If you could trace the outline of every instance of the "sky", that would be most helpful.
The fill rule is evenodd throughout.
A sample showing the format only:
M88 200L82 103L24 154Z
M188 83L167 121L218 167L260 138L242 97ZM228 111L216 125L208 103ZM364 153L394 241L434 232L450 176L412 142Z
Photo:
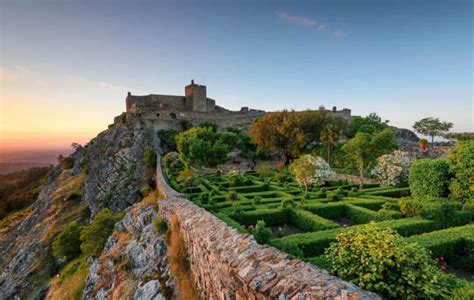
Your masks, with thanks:
M102 131L124 110L126 93L184 95L184 87L192 79L207 86L208 97L215 99L218 105L231 109L238 109L243 106L272 111L284 109L315 109L321 106L352 109L353 115L367 115L373 111L396 127L410 128L416 120L430 116L454 123L453 131L474 131L473 90L473 1L350 1L108 1L18 1L0 0L0 148L7 149L68 147L73 142L85 143Z

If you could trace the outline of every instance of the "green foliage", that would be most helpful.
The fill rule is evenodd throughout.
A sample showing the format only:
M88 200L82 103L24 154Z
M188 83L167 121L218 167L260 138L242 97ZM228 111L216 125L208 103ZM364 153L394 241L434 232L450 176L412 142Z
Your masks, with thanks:
M59 155L57 159L59 164L60 164L63 169L67 170L73 168L75 160L70 156L65 157L61 155Z
M419 235L415 235L408 238L407 241L411 243L415 243L431 251L433 257L443 257L449 261L455 261L461 259L466 266L469 252L466 246L468 240L474 240L474 225L463 225L465 226L454 227L450 228L426 233ZM473 264L470 268L474 268Z
M256 241L260 244L266 244L270 239L272 235L271 229L267 228L264 220L259 220L256 225L254 230L253 228L252 233L254 236Z
M338 224L331 221L323 218L308 211L300 209L290 209L290 215L291 223L295 224L299 229L306 232L313 231L317 231L337 228L341 227Z
M392 230L379 228L374 223L354 230L350 230L339 235L337 243L333 243L326 251L326 259L330 266L330 270L343 279L353 282L361 288L371 290L389 299L424 298L432 298L445 297L450 294L449 286L443 286L442 274L435 267L428 251L416 244L410 244Z
M440 118L427 117L429 118L424 118L418 121L413 125L413 129L417 132L423 135L427 136L431 136L432 140L433 145L435 135L436 136L442 136L449 131L453 124L449 122L443 122L438 119Z
M228 193L227 193L225 197L225 201L236 201L238 198L239 197L237 193L235 192L230 192Z
M157 154L155 149L151 147L149 148L147 148L144 152L144 164L149 168L156 168L157 160Z
M256 170L260 177L263 178L269 177L273 175L275 171L275 169L271 164L264 162L263 163L259 163L256 168Z
M157 132L160 139L160 146L166 151L176 151L176 136L179 132L175 130L161 130Z
M229 181L229 186L232 187L245 186L251 184L252 182L250 179L245 176L244 176L237 172L231 172L227 177Z
M471 283L465 286L455 290L453 294L453 299L456 300L469 300L474 299L474 282L471 282Z
M454 175L454 176L449 185L449 189L451 193L451 197L461 202L465 202L469 199L474 199L474 140L469 140L458 142L456 148L451 151L449 157L451 164L451 171Z
M451 200L443 199L430 199L432 200L422 202L422 208L420 214L423 218L436 221L440 226L444 228L466 224L469 220L469 216L466 214L460 213L461 205L458 203Z
M474 199L470 199L464 204L463 209L465 211L470 215L471 220L474 220Z
M163 234L168 230L168 226L166 221L162 218L158 216L153 220L153 226L154 230L158 232Z
M180 158L178 153L176 152L168 152L163 158L163 163L165 167L171 174L172 175L176 176L180 173L179 172L184 170L185 169L185 165L181 159Z
M68 261L80 255L81 251L80 244L81 246L80 237L81 231L81 227L77 225L76 221L71 221L55 239L52 245L53 255L58 259L62 258L66 258Z
M422 202L416 199L402 198L399 203L400 205L400 209L401 211L405 216L412 217L419 215L421 211L423 206Z
M83 254L87 256L92 256L97 257L101 252L108 238L112 232L116 222L123 218L124 213L113 214L111 210L107 209L103 209L96 214L91 224L83 228L80 235L80 239L82 242L80 248Z
M281 201L281 208L295 208L296 206L296 204L294 200L292 199L285 199Z
M226 214L221 212L222 213L216 213L216 216L226 223L229 226L236 229L238 232L243 234L248 233L247 230L243 229L241 225Z
M289 213L287 209L259 209L256 210L245 212L237 216L231 215L232 218L236 220L241 224L246 226L251 225L255 225L258 220L263 220L269 226L279 225L283 224L287 224L289 220Z
M447 196L449 179L449 162L445 159L422 159L414 162L410 168L409 179L410 190L412 196L418 198L441 197Z
M199 127L206 128L210 128L213 130L211 131L217 132L218 126L214 123L207 121L205 121L201 123L197 126Z
M178 134L176 138L177 148L183 161L190 163L194 163L206 167L214 167L229 160L228 155L229 151L233 148L233 145L227 142L230 140L229 135L236 135L229 132L222 133L216 132L210 127L194 127L186 131Z
M361 185L363 185L363 178L365 169L375 162L378 157L389 152L393 149L397 147L397 145L393 131L389 128L385 128L383 131L375 133L371 135L367 133L358 132L353 139L352 139L343 146L343 149L347 154L348 159L351 166L358 170L361 181Z
M351 138L355 136L356 134L360 132L368 134L373 134L381 131L388 127L387 122L383 122L381 118L375 113L372 113L365 117L354 116L351 121L348 127L346 132L347 136Z

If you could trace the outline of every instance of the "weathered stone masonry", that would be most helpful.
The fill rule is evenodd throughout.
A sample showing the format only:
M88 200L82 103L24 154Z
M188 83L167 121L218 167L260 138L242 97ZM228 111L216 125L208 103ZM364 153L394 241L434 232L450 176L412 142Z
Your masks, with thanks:
M175 214L180 221L181 231L187 247L191 269L198 289L206 299L262 299L267 298L288 299L381 299L376 294L362 290L352 284L330 275L327 271L291 257L275 248L258 244L251 235L241 235L215 216L186 199L183 195L175 191L167 184L159 157L157 168L157 185L165 198L159 202L158 213L169 222Z

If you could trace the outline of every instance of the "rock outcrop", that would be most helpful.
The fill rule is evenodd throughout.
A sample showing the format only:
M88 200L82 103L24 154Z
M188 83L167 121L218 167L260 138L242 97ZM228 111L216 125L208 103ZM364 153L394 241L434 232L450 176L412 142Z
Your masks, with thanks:
M139 300L146 299L168 299L174 297L174 284L170 276L168 262L166 254L167 247L163 235L156 232L152 226L152 221L156 216L156 212L152 206L143 209L144 204L140 203L128 210L123 220L116 224L114 233L108 240L101 257L92 262L84 293L84 299L114 299L115 295L127 296L126 298Z

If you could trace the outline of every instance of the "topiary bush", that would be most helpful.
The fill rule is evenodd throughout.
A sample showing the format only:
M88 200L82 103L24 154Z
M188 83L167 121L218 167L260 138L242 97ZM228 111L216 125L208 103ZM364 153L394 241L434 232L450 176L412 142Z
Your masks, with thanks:
M231 192L227 193L225 197L225 201L234 201L238 200L238 194L235 192Z
M80 245L81 245L80 237L81 231L81 227L77 225L76 221L71 221L55 239L52 245L53 255L58 259L62 258L66 258L67 261L69 261L76 257L80 255L81 251Z
M343 279L351 281L360 287L377 293L385 298L394 299L437 298L448 297L454 287L435 266L427 250L415 244L409 244L399 235L391 229L386 228L382 229L371 223L371 224L341 233L338 237L336 243L332 243L326 251L326 260L332 272Z
M265 221L261 220L259 220L256 225L254 230L253 228L252 233L254 236L256 241L260 244L266 244L270 239L272 235L272 232L270 228L266 227Z
M452 150L449 157L451 164L451 170L455 177L450 181L449 189L451 192L450 196L454 199L464 203L470 199L474 199L474 140L458 141L456 148Z
M414 162L410 168L409 177L409 182L411 194L412 196L417 198L436 197L444 197L448 195L448 186L450 178L448 159L422 159Z
M430 201L426 201L422 202L422 207L420 213L421 216L426 219L436 221L442 228L446 228L456 226L463 225L468 222L469 218L466 213L460 213L461 204L452 200L444 199L431 199Z

